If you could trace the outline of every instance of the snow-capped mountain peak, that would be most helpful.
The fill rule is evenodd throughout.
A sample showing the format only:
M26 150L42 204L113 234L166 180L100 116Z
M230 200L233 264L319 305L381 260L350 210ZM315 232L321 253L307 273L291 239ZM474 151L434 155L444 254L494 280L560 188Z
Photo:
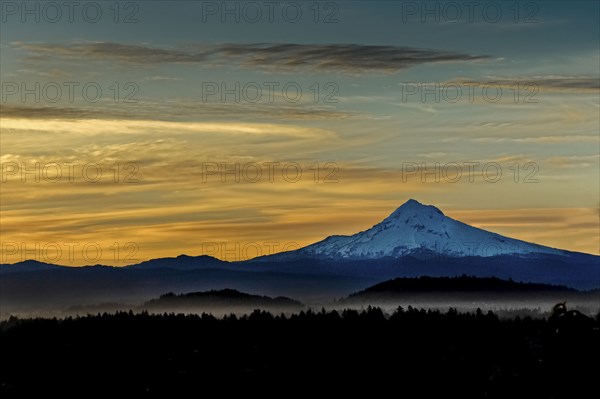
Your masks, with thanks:
M437 253L446 256L458 257L469 256L491 256L513 254L525 255L536 254L547 254L564 255L564 251L506 237L473 227L448 217L440 210L434 206L422 204L411 198L381 222L366 230L350 236L331 236L321 241L298 250L299 254L331 258L366 259Z
M438 219L445 216L441 210L432 205L425 205L413 199L410 199L391 214L380 223L392 224L408 220L414 219L427 218L431 220Z
M415 213L434 212L438 214L443 215L442 211L436 207L432 205L425 205L413 199L410 199L402 205L393 212L388 218L396 217L403 214L410 213Z

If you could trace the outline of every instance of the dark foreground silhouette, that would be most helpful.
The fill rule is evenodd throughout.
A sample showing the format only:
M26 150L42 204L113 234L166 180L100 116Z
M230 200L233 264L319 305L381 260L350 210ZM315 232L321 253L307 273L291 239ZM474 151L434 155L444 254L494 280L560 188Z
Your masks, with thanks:
M224 395L258 393L322 395L326 392L333 394L368 392L370 398L391 390L395 397L476 398L575 398L598 397L597 377L600 373L600 315L593 319L558 305L549 319L516 318L511 320L500 320L492 313L460 314L452 310L445 313L401 308L387 317L377 307L362 311L324 312L304 312L288 317L257 311L248 316L217 319L209 315L154 315L129 313L107 314L78 318L21 320L13 318L0 324L1 360L0 380L2 394L45 393L109 394L118 396L147 392L171 395L184 393L205 396L212 392Z

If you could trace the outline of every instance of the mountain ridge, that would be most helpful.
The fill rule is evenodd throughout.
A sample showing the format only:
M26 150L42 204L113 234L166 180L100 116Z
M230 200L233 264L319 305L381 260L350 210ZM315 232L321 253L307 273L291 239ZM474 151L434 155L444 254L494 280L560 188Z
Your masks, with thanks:
M471 226L447 216L438 208L432 205L424 205L414 199L410 199L381 221L370 228L351 235L334 235L294 251L290 251L283 257L316 257L334 259L374 259L388 257L401 257L426 252L436 253L454 257L477 256L484 257L513 254L524 256L543 254L569 256L572 252L512 238Z
M335 297L339 298L383 281L403 277L448 277L464 275L482 278L489 277L526 282L560 285L587 290L600 288L600 256L559 250L506 237L470 226L447 217L436 207L423 205L415 201L409 201L373 227L349 236L332 236L300 249L236 262L227 262L207 255L158 258L123 267L113 267L98 265L82 267L58 266L35 261L28 261L10 265L0 265L2 288L0 294L1 312L23 309L38 309L115 301L127 302L140 301L168 292L187 292L228 288L275 297L286 296L311 301ZM479 256L475 248L469 252L455 242L476 241L491 241L493 251ZM409 239L414 242L404 245ZM515 247L519 250L510 252Z
M546 255L565 256L588 256L597 257L597 255L577 252L550 247L505 236L472 226L447 216L436 206L423 204L414 199L409 199L380 222L365 230L349 235L331 235L321 240L296 250L260 256L243 261L231 262L204 254L196 256L181 254L175 257L155 258L120 267L135 269L156 269L165 268L181 270L191 270L199 268L222 267L239 264L296 260L304 258L326 260L372 260L389 258L416 257L431 257L432 254L444 257L484 257L514 255L522 257ZM0 264L0 272L21 272L41 270L51 270L57 267L73 267L32 260L27 260L10 264ZM114 267L96 264L80 267Z

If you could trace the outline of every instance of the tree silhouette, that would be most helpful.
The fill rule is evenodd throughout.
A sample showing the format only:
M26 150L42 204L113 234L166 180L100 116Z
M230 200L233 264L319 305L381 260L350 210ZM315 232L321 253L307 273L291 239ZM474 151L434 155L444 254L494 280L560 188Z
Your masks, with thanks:
M0 389L4 397L46 393L110 394L116 392L133 395L150 392L160 394L206 394L206 387L221 384L222 393L264 393L277 386L285 388L279 394L315 393L316 386L310 382L319 379L319 388L341 395L357 394L362 388L377 397L392 386L401 394L417 391L421 397L525 397L568 398L598 396L598 387L594 382L600 371L600 321L558 306L548 319L527 317L501 318L491 312L458 313L455 308L445 311L399 307L389 315L379 308L307 311L289 315L275 315L258 309L248 315L229 315L220 319L208 314L195 315L122 312L61 319L20 319L12 317L0 324L1 361L0 366Z

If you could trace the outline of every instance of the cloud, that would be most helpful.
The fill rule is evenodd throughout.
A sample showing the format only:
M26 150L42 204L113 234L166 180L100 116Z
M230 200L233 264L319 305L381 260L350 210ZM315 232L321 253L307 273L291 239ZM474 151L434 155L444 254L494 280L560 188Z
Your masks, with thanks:
M447 84L471 85L475 86L484 85L497 85L501 87L516 90L517 84L520 86L520 90L531 91L537 89L541 91L554 92L570 92L581 93L598 92L600 89L600 78L591 76L571 76L549 75L536 75L532 76L526 76L506 77L490 76L484 81L476 81L468 79L460 79L451 82L447 82Z
M200 64L213 67L237 65L248 68L287 72L302 69L351 74L375 73L394 73L417 65L448 62L474 61L488 59L488 55L472 55L458 52L429 49L394 46L350 44L276 44L270 43L203 45L195 46L195 52L107 42L93 42L66 44L55 44L12 42L12 46L29 52L29 57L37 60L58 57L74 60L112 61L121 64L132 65L183 64Z
M181 80L181 78L165 76L156 75L156 76L147 77L146 79L148 80L157 81L177 81Z
M308 139L333 139L337 136L334 132L324 129L281 124L265 123L224 122L217 121L211 122L198 122L142 120L106 120L96 119L58 120L49 122L44 120L9 118L5 118L2 124L2 130L46 132L52 132L57 136L59 132L66 133L77 133L81 136L112 133L114 135L118 132L130 135L148 135L159 132L168 132L172 135L199 134L203 133L210 136L219 135L240 135L252 137L292 137Z
M114 119L117 117L126 119L130 114L113 110L109 112L100 109L68 107L62 107L58 106L46 107L16 106L3 104L0 108L0 114L3 118L18 119L62 119L67 120L90 119Z
M552 165L562 168L576 168L574 169L589 167L598 167L600 155L596 154L597 155L569 156L564 156L554 157L548 158L547 162ZM599 141L598 137L596 137L596 141Z
M46 78L59 79L65 79L70 77L70 75L62 69L58 68L42 69L44 70L26 69L19 69L16 71L20 74L31 74Z
M482 137L472 138L471 141L485 143L532 143L549 144L572 143L598 142L599 140L597 135L555 135L551 136L525 137Z
M420 64L445 62L470 61L488 58L487 56L478 56L446 51L394 46L384 46L349 44L311 45L291 44L232 44L220 46L217 51L225 58L240 62L243 66L267 67L273 66L278 69L288 69L305 68L321 70L328 70L355 73L363 73L369 71L392 73Z
M54 57L59 57L70 59L113 60L117 62L126 64L165 63L181 63L200 62L204 60L203 54L190 54L182 51L108 42L92 42L69 44L67 45L59 44L12 42L12 46L28 51L31 57L39 59Z
M112 107L99 105L92 107L33 106L11 105L4 104L0 106L0 114L3 118L24 119L69 120L81 119L122 120L167 120L165 121L214 118L232 118L259 119L264 118L286 120L337 120L362 117L368 116L357 112L341 110L325 106L315 106L303 104L291 105L285 105L261 103L211 103L196 101L174 101L162 104L145 101L143 104L130 104L119 109Z

